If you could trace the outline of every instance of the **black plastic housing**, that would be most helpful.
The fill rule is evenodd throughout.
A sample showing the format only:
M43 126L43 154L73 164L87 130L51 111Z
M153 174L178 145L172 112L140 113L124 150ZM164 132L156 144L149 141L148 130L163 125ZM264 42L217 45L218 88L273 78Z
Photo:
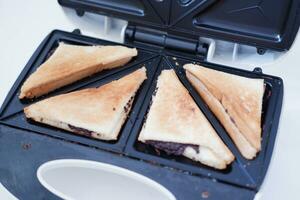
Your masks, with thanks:
M13 86L0 110L0 181L21 199L27 198L29 194L36 194L35 199L45 198L50 199L56 199L38 183L34 172L41 163L51 160L62 158L77 158L95 160L114 164L140 173L153 179L168 188L179 200L190 199L201 199L201 192L209 192L211 199L252 199L262 183L270 161L276 136L281 109L283 94L283 83L280 78L260 73L235 69L229 67L205 63L201 55L184 53L179 51L161 49L157 51L156 47L138 43L134 44L138 49L139 55L125 66L114 70L104 71L31 101L19 101L18 96L22 83L47 57L60 41L76 44L89 45L113 45L117 44L73 33L55 30L47 36L35 52ZM162 69L173 68L200 108L225 143L237 158L232 165L225 171L219 171L205 166L182 157L168 156L162 153L159 157L153 148L137 141L137 137L144 120L156 84L156 80ZM143 66L146 66L148 78L141 87L136 97L129 117L124 124L117 142L106 142L77 135L55 128L26 120L22 110L25 106L44 98L86 87L96 87L121 77ZM182 65L191 62L198 62L205 66L230 73L253 78L263 78L267 84L263 109L263 129L262 150L254 160L248 161L244 159L230 139L221 125L189 83L185 77Z
M79 13L92 12L127 20L130 25L146 27L167 32L168 34L172 34L186 38L190 38L197 39L201 36L215 39L219 39L254 46L260 49L271 49L279 51L287 50L291 47L299 27L300 21L299 11L300 7L300 0L227 0L223 1L211 0L57 0L61 5L76 9Z

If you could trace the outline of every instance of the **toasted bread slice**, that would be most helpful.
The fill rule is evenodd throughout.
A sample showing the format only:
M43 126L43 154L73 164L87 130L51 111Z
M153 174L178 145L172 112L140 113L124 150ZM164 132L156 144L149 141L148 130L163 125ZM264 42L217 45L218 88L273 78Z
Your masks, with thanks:
M260 150L261 148L261 123L262 105L264 90L264 79L256 79L243 77L222 72L196 65L188 64L184 66L186 71L186 75L188 79L195 88L206 103L222 124L244 157L248 159L253 159Z
M180 81L173 70L163 70L158 79L156 95L153 97L153 101L148 114L146 121L138 139L140 141L151 144L157 148L176 155L182 155L209 166L219 169L223 169L234 160L234 156L219 137L209 122L194 101L187 90Z
M26 117L38 122L46 124L80 134L86 135L93 138L104 140L116 140L121 128L129 113L135 94L142 83L146 78L146 70L144 67L118 80L113 81L98 88L90 88L56 96L40 101L25 108L24 110Z
M55 51L46 62L41 65L24 83L21 88L19 99L37 97L50 92L56 89L74 82L99 72L106 69L110 69L124 65L131 60L131 58L137 55L137 50L121 46L82 46L59 43L59 45Z

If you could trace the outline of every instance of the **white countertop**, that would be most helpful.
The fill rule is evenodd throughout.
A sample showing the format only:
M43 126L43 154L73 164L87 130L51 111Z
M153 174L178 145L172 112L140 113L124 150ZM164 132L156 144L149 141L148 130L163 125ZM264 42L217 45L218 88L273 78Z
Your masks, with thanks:
M116 38L116 35L107 35L103 34L103 19L97 16L89 15L79 18L72 9L62 9L56 1L51 1L29 0L23 1L12 0L8 1L0 1L0 59L1 63L0 70L0 105L3 102L9 90L31 56L45 36L55 29L70 31L76 28L81 28L83 34L110 40ZM299 185L300 174L298 170L300 163L300 135L298 131L300 131L300 65L298 64L300 59L300 37L299 34L289 52L274 63L262 67L264 73L279 76L284 80L284 100L275 148L273 154L271 163L267 175L260 192L261 196L260 200L268 200L295 199L297 194L299 194L300 184Z

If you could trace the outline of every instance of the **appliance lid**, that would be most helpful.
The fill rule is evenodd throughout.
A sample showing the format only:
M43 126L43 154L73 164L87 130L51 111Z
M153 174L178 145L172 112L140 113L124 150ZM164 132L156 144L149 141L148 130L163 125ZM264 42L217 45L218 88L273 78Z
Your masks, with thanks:
M245 0L241 1L235 0L226 0L224 1L210 0L111 0L57 0L63 6L69 7L81 12L91 12L127 20L130 24L157 29L181 36L191 38L205 37L224 40L254 46L260 49L270 49L280 51L288 50L291 46L294 40L298 30L300 21L299 11L300 5L300 0Z

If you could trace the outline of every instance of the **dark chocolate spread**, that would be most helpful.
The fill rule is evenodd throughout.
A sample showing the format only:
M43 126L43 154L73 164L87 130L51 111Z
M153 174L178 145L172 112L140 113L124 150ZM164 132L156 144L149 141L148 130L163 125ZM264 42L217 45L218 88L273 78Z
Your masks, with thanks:
M80 127L73 126L69 124L68 123L68 127L74 131L75 132L79 134L85 135L86 136L91 137L91 135L93 131L88 130L83 128L78 128Z
M129 101L128 101L124 107L125 114L126 113L128 113L130 109L132 102L134 98L132 95Z
M236 125L236 123L234 119L230 116L229 116L232 123Z
M228 111L225 107L225 111L228 115L232 123L236 125L236 122L235 121L228 112Z
M199 147L198 145L186 144L170 142L164 142L151 140L147 140L146 143L147 144L154 146L156 149L161 150L165 152L169 155L176 155L178 156L183 154L184 150L188 147L192 147L197 152L199 152Z

